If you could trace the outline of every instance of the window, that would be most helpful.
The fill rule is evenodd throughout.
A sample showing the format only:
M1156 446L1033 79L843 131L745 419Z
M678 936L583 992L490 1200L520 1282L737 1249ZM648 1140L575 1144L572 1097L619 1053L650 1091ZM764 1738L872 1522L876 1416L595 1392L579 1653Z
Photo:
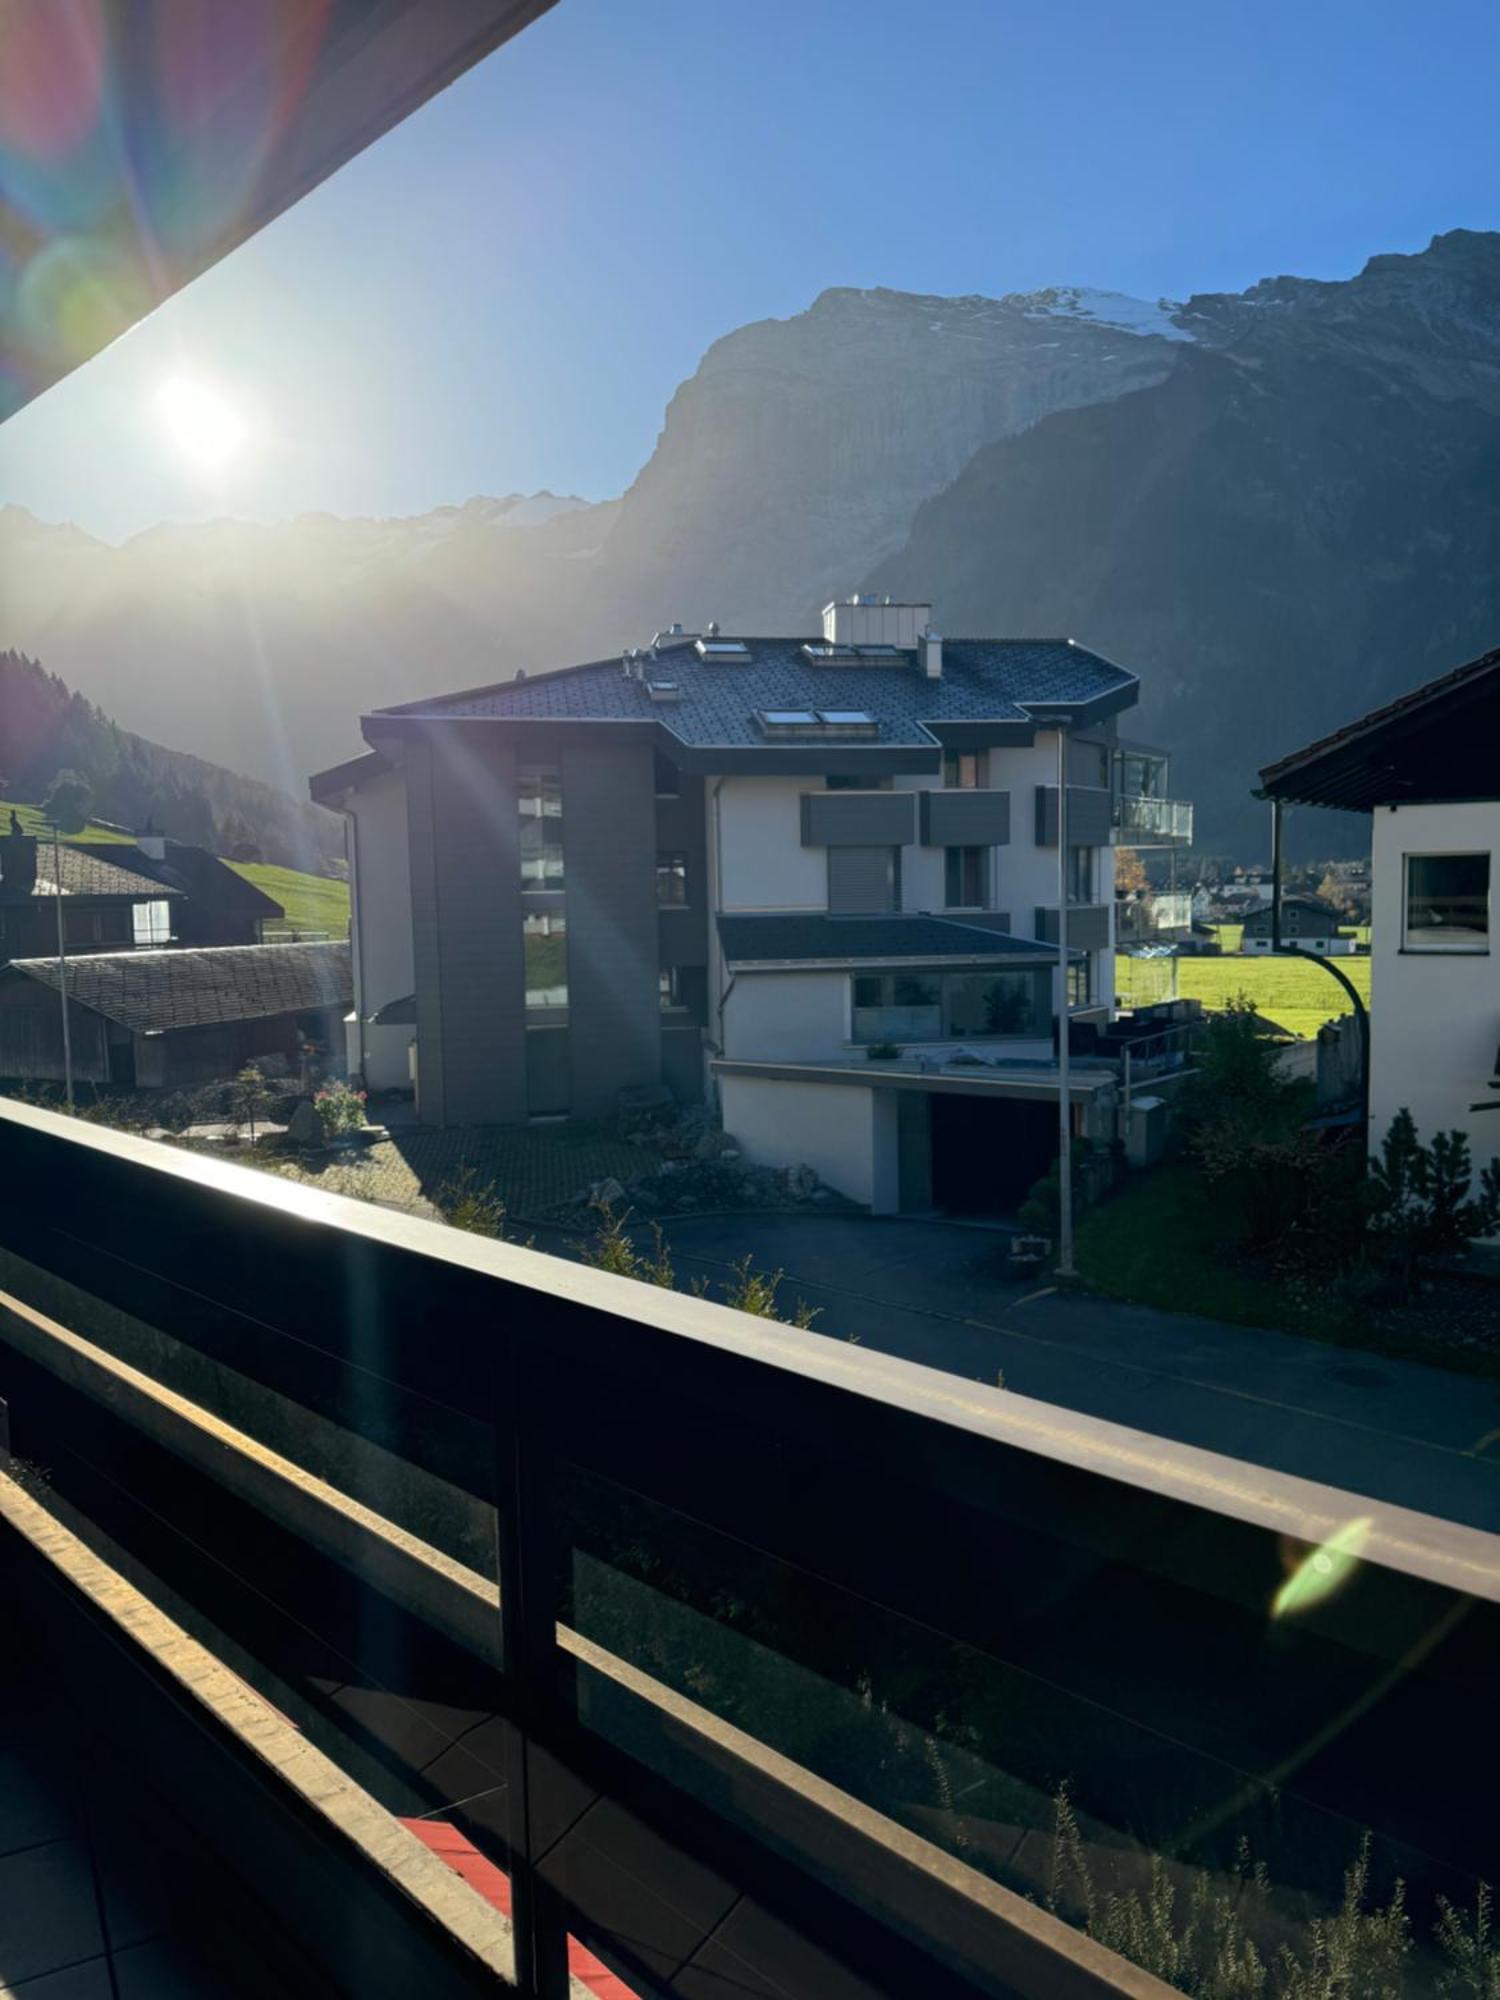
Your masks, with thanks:
M687 904L687 862L685 852L659 852L656 862L657 899L659 907L681 907Z
M703 638L696 641L695 650L703 661L748 661L750 656L748 647L741 641Z
M1486 853L1406 855L1404 948L1410 951L1485 951L1489 945L1490 856Z
M1068 901L1072 904L1088 904L1094 902L1094 850L1089 847L1070 847L1068 851L1067 878Z
M988 901L988 850L977 845L945 848L945 905L950 908L986 908Z
M677 767L658 753L654 763L654 791L657 798L676 798L681 796L681 774Z
M866 711L843 710L821 711L794 709L774 709L757 712L756 719L763 735L772 740L820 740L829 738L875 740L879 738L880 724Z
M901 909L901 850L899 846L832 846L827 849L827 909L836 914L865 914L895 911Z
M1089 956L1068 966L1068 1003L1070 1009L1086 1006L1091 1003L1093 996L1093 960Z
M567 931L561 778L557 768L523 767L517 772L517 805L522 895L523 958L525 1005L529 1013L549 1016L558 1023L567 1009Z
M134 944L138 947L163 946L169 943L171 938L170 919L170 906L165 899L132 904L132 931Z
M1048 973L1030 970L1011 972L954 974L860 974L852 980L852 1031L856 1043L961 1040L1015 1036L1044 1037L1049 1031Z
M683 1004L680 993L679 968L671 967L659 970L659 1006L664 1011L680 1008Z
M980 789L988 786L988 753L984 751L951 753L944 757L943 777L944 787L951 789Z

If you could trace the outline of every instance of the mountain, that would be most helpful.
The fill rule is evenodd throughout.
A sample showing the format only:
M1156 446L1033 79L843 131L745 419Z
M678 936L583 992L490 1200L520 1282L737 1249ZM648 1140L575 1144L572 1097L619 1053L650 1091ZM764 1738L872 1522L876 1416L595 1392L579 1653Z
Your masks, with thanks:
M917 512L904 548L866 574L864 588L932 594L950 631L1068 631L1143 671L1143 700L1127 726L1174 751L1174 786L1199 801L1199 846L1264 851L1267 811L1248 796L1259 766L1493 644L1500 633L1500 236L1453 233L1417 257L1376 257L1347 285L1276 279L1239 296L1189 299L1178 318L1194 335L1163 380L1110 402L1052 416L1025 434L983 448L954 483ZM1302 816L1298 845L1359 845L1368 828L1321 813Z
M1500 630L1493 495L1500 492L1500 236L1454 231L1415 256L1377 256L1352 280L1268 279L1243 292L1150 303L1069 286L998 299L830 289L801 314L742 327L714 344L671 401L655 451L625 495L599 504L548 494L477 499L409 519L162 525L116 548L0 508L0 639L39 653L132 728L250 769L286 789L355 749L360 709L613 651L674 618L746 630L809 627L826 596L861 586L932 598L947 631L1068 632L1141 670L1147 695L1139 726L1181 753L1178 775L1210 848L1263 848L1263 815L1248 797L1258 763L1489 643Z
M150 818L158 829L183 842L209 847L215 853L260 860L320 875L343 856L343 829L337 816L184 752L169 750L120 728L111 718L35 661L15 652L0 652L0 770L4 798L33 803L42 800L58 770L73 769L88 777L92 790L93 817L137 830Z

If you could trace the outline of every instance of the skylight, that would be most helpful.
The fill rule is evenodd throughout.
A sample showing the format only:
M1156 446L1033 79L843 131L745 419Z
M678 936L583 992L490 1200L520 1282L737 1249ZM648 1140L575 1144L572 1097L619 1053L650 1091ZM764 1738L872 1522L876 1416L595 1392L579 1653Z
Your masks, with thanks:
M805 642L800 650L810 662L823 665L902 664L908 656L900 647L888 644L858 644L818 642Z
M820 740L828 738L879 737L879 723L865 711L823 711L776 709L759 712L757 719L764 734L769 737Z
M749 647L741 641L712 639L699 639L696 643L696 651L703 660L749 660Z

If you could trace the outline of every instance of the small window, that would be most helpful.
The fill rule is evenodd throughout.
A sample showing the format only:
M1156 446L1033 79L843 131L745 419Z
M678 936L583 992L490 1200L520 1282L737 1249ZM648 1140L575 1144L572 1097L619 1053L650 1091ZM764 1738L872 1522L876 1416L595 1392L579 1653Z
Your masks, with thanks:
M1067 880L1069 901L1073 904L1091 904L1094 900L1094 849L1087 847L1069 847L1068 854Z
M988 754L984 751L961 753L949 753L944 760L944 787L951 789L980 789L988 786Z
M1070 1009L1089 1005L1093 997L1092 959L1086 957L1080 961L1070 964L1068 970L1068 998Z
M661 969L659 973L659 1003L661 1010L666 1011L680 1008L683 1004L680 994L679 968L675 967Z
M786 729L815 727L818 719L815 713L809 710L777 709L762 712L761 721L769 727Z
M686 854L679 852L658 852L656 865L657 899L660 907L681 907L687 904L687 867Z
M988 906L988 851L978 845L945 848L945 903L947 907L979 909Z
M712 639L698 639L695 648L700 658L706 661L749 661L749 648L741 641Z
M1455 952L1488 950L1489 938L1490 856L1486 853L1407 855L1406 862L1404 946L1408 951Z
M171 941L170 904L165 899L136 903L131 906L133 942L136 947L164 946Z

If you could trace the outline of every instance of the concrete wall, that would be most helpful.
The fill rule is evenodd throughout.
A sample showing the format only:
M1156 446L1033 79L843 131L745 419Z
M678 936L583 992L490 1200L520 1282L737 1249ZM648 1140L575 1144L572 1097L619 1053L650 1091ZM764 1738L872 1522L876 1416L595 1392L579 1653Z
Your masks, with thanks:
M725 1076L720 1079L724 1124L752 1162L778 1167L807 1164L829 1185L850 1199L889 1213L897 1207L896 1109L890 1093L870 1088Z
M562 750L563 831L568 932L568 999L572 1114L591 1119L613 1112L620 1088L658 1084L661 1076L661 1017L658 994L657 823L653 753L649 744L565 740Z
M356 1009L349 1058L350 1068L362 1070L369 1090L407 1089L409 1085L408 1051L415 1034L411 1028L369 1028L367 1019L375 1010L414 992L409 837L405 785L401 770L390 770L364 782L349 798L352 912L351 933Z
M1373 816L1372 867L1372 1145L1378 1145L1398 1109L1409 1108L1425 1141L1440 1129L1460 1128L1468 1133L1476 1168L1500 1156L1500 1111L1473 1113L1469 1107L1497 1094L1488 1088L1500 1042L1500 942L1494 931L1500 911L1500 801L1377 809ZM1486 954L1403 952L1405 855L1409 854L1483 851L1491 856L1491 950Z

